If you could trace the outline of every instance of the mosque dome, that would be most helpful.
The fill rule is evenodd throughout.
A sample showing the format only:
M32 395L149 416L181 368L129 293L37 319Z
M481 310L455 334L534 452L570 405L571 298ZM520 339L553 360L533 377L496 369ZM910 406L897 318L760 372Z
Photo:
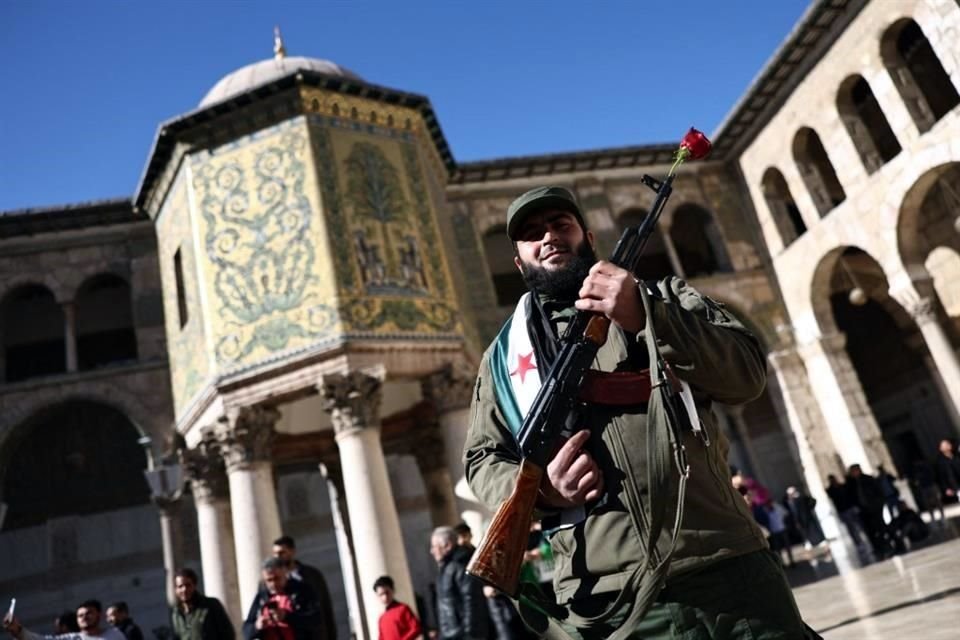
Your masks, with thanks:
M200 109L244 93L254 88L299 71L312 71L363 82L361 78L354 73L330 61L323 59L303 57L287 57L282 41L277 31L275 38L275 56L243 67L228 74L218 81L207 93L199 104Z

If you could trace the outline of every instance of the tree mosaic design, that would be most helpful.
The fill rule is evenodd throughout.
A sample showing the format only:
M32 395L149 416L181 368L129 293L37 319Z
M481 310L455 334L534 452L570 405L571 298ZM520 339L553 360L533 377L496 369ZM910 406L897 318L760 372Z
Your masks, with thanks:
M411 293L427 293L428 287L415 227L409 221L409 206L404 195L398 171L376 145L359 141L352 148L345 162L347 178L347 199L352 204L355 220L360 223L353 231L353 239L363 281L368 290Z
M337 119L313 115L308 117L312 150L318 169L317 175L330 237L340 240L331 243L340 294L338 310L345 332L356 335L394 337L397 331L413 336L429 336L460 331L459 318L454 306L444 298L448 287L442 266L437 238L416 157L415 142L409 133L373 129L400 145L413 206L404 199L403 218L377 214L391 219L387 226L402 224L405 231L417 235L423 247L437 247L437 251L426 251L426 291L415 291L393 287L374 287L369 285L361 272L362 257L355 233L360 229L363 238L375 237L379 240L383 225L377 215L370 215L370 204L355 205L363 202L366 174L371 171L376 177L377 167L390 166L385 172L395 175L395 187L402 187L403 174L393 166L378 147L365 141L354 142L342 163L337 161L333 148L333 135L344 134ZM356 152L353 168L356 186L351 191L346 159ZM375 153L382 158L382 162L368 158ZM355 149L361 145L374 148L367 151ZM364 209L368 216L360 214Z
M335 321L333 310L325 304L307 305L311 298L307 288L314 279L315 249L311 242L310 230L316 216L304 191L305 167L302 159L306 145L305 136L288 131L280 137L279 144L266 145L256 150L251 163L235 161L219 165L209 161L198 168L194 182L197 193L202 195L199 208L207 224L204 240L206 256L215 269L213 290L220 305L218 312L226 321L227 332L219 338L215 347L217 361L223 364L240 362L259 346L272 353L290 347L297 338L316 338L328 333Z

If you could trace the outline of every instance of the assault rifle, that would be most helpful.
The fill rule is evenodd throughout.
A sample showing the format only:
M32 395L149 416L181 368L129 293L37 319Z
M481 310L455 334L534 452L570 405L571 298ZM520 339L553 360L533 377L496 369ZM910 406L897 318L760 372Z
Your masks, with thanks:
M517 437L522 459L513 491L497 510L480 545L475 551L465 571L512 597L518 596L519 576L535 506L546 467L557 448L561 437L570 433L576 423L579 405L578 394L584 377L607 338L610 321L606 316L594 312L578 311L562 336L559 353L523 421ZM640 225L626 228L608 261L633 273L671 193L676 168L687 158L698 159L706 156L711 145L702 133L691 128L681 144L676 160L667 177L661 182L645 174L641 181L658 194L649 212Z

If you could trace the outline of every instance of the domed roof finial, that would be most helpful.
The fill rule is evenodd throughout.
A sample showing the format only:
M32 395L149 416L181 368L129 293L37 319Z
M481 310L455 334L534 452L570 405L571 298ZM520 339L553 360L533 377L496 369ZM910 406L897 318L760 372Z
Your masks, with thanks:
M274 27L274 57L278 60L282 59L286 56L286 52L279 26L278 25Z

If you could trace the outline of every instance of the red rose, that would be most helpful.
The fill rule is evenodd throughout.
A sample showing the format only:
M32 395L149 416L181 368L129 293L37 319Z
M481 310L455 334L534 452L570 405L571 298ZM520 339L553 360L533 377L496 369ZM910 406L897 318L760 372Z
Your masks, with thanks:
M712 144L706 136L700 131L691 127L680 143L681 152L685 150L689 159L694 160L704 159L711 152Z

